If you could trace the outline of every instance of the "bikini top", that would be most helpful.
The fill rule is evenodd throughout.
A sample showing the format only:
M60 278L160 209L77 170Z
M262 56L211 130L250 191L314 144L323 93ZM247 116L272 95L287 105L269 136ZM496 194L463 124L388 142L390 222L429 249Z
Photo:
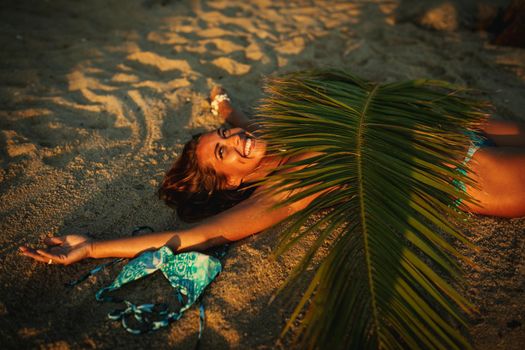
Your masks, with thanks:
M165 246L155 251L149 251L142 254L128 263L113 282L108 286L101 289L96 293L96 300L101 301L123 303L126 308L115 310L109 313L108 317L113 320L120 320L124 328L132 334L139 334L168 326L171 322L180 319L182 315L199 297L205 289L221 271L221 264L218 259L198 252L191 252L174 254L169 247ZM171 312L166 304L148 304L136 305L130 301L121 299L108 295L109 292L119 289L123 285L139 279L160 270L175 290L175 294L181 307L177 310ZM201 305L199 340L202 331L204 314L203 306ZM130 320L133 320L134 326L130 326Z

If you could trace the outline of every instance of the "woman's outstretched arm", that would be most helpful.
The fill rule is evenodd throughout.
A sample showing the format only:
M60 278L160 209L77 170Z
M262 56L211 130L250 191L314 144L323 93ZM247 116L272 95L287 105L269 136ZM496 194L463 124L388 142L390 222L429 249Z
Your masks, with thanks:
M274 196L255 192L252 196L234 207L204 221L200 224L187 230L161 232L108 240L90 240L83 236L75 235L48 238L44 241L49 247L45 249L34 250L27 247L20 247L21 253L38 261L48 263L55 263L67 265L88 258L97 258L120 257L129 258L134 257L145 251L159 248L166 245L174 251L203 250L213 246L239 240L268 228L278 223L304 208L320 194L311 195L291 205L275 208L274 206L286 195Z
M116 254L120 257L132 257L144 250L155 249L168 245L173 251L204 250L213 246L239 240L268 228L278 223L304 207L313 199L303 201L292 206L273 208L275 201L265 196L253 196L230 209L207 219L198 225L192 228L175 232L169 231L135 237L131 237L108 241L96 241L92 243L91 257L97 258L112 257Z

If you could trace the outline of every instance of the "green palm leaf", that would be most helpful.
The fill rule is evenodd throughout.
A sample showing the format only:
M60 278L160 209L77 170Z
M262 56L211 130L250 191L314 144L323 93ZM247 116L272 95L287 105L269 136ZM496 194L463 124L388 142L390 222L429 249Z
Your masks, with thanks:
M329 252L322 260L308 288L282 333L286 333L302 313L297 340L301 347L370 349L397 348L468 348L469 344L458 330L473 307L456 289L456 282L461 275L457 258L466 260L450 242L450 237L471 246L467 239L455 228L451 221L464 219L464 214L454 208L455 199L472 200L453 186L453 178L475 186L474 182L455 169L465 167L462 163L469 141L465 131L477 129L486 116L482 111L483 104L464 97L461 89L441 81L419 80L388 84L373 84L345 72L329 70L297 73L269 80L266 87L267 95L259 110L263 132L270 149L285 156L316 152L312 158L286 165L286 167L307 166L292 172L281 172L266 179L264 183L276 191L305 190L294 191L282 205L288 204L315 193L327 191L312 202L309 207L295 215L289 228L283 234L276 253L281 254L314 229L322 229L316 240L290 278L292 282L305 270L323 243L331 242ZM312 214L324 208L330 208L324 216L308 228L301 229Z

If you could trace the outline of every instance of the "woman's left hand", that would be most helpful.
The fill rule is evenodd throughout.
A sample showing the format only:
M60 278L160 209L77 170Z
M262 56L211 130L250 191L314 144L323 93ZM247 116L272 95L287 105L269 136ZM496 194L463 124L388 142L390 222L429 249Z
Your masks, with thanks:
M48 247L44 249L39 249L35 250L28 247L20 247L20 253L33 259L48 264L59 264L68 265L90 257L91 253L91 241L88 237L81 235L67 235L60 237L48 237L43 241Z

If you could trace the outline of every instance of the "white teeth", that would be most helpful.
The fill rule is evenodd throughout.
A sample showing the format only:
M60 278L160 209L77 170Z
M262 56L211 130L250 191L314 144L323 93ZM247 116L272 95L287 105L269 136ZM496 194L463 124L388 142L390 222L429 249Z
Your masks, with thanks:
M251 138L247 138L244 149L244 154L245 156L249 156L249 155L251 151L251 146L252 142Z

